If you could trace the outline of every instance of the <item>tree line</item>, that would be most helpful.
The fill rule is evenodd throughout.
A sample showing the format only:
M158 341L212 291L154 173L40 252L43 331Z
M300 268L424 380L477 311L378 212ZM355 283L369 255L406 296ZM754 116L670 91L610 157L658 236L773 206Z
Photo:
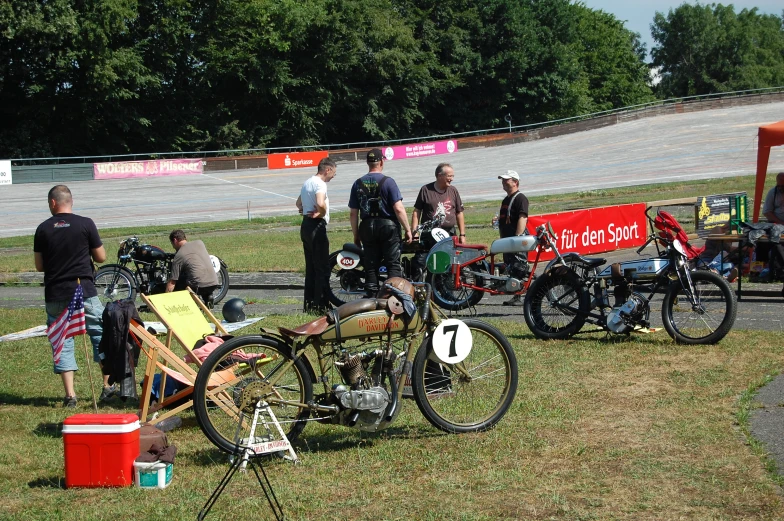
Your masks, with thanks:
M735 14L733 6L685 4L653 19L653 65L659 69L663 81L653 86L641 39L613 15L567 0L15 0L0 3L0 157L18 158L241 149L389 140L502 127L508 114L516 126L644 103L658 98L784 85L784 36L781 17L745 10Z

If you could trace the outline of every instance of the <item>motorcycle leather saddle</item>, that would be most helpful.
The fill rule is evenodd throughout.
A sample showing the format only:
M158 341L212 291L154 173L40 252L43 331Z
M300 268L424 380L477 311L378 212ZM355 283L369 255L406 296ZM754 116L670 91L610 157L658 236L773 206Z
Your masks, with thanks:
M344 318L364 312L387 308L387 299L372 299L368 298L358 300L344 304L339 307L334 309L325 315L315 320L292 329L282 327L278 327L278 331L283 335L289 338L306 337L315 335L319 335L325 331L329 325L334 324Z
M363 248L353 243L344 243L343 248L343 250L345 250L356 254L362 256L363 254Z
M594 268L602 265L606 263L606 259L604 258L584 257L578 254L574 254L569 259L572 264L578 264L586 268Z
M305 336L318 335L322 333L327 329L328 325L326 316L322 316L314 321L304 324L294 329L289 329L282 327L278 327L278 331L283 335L289 338L293 338Z

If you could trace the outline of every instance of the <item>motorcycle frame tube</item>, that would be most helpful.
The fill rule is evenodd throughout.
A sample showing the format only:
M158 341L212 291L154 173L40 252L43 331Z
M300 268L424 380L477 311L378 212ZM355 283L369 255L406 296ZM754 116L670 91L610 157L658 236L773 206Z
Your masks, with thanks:
M473 284L466 284L462 283L461 278L462 269L468 266L489 260L490 269L494 271L495 265L495 254L489 255L485 254L464 264L452 264L451 268L454 276L454 283L455 289L459 289L464 288L482 292L493 295L520 295L525 294L533 281L533 277L529 276L519 291L512 293L496 290ZM530 273L533 274L536 270L538 266L542 252L547 247L539 243L536 248L536 256ZM463 247L463 249L480 249L478 248L467 248Z
M642 282L636 285L640 290L644 289L647 294L646 300L650 302L655 294L662 289L666 290L675 281L670 278L670 274L675 273L679 281L688 291L690 304L695 305L695 293L687 262L678 262L681 256L677 251L671 250L669 257L669 265L667 270L646 283ZM589 322L605 327L607 316L604 311L605 307L600 305L591 307L587 314L578 309L567 308L573 312L584 315ZM593 302L597 301L597 297L602 296L597 294L597 282L608 279L598 276L598 269L594 268L590 275L581 278L585 287L588 288ZM592 313L594 309L599 309L600 313ZM688 285L684 284L683 277L687 279Z
M327 364L329 356L324 356L321 339L317 336L312 336L301 342L296 342L292 349L294 356L291 362L278 371L281 375L300 358L304 358L313 378L313 382L321 382L325 394L331 392L330 381L328 377L329 371ZM408 330L404 333L394 333L405 342L404 352L406 353L401 372L397 377L395 394L398 410L403 399L405 380L413 368L413 361L419 349L426 347L428 337L434 328L432 312L422 324L418 330ZM335 413L331 408L319 406L315 404L304 404L288 402L272 399L268 399L268 403L282 404L303 407L320 412ZM311 359L307 354L308 347L312 347L318 365L319 375L315 373ZM416 337L423 335L422 341L417 348L414 348ZM281 339L276 335L270 335L278 343ZM384 334L368 336L383 338ZM278 380L270 380L271 386ZM327 343L335 343L331 341Z

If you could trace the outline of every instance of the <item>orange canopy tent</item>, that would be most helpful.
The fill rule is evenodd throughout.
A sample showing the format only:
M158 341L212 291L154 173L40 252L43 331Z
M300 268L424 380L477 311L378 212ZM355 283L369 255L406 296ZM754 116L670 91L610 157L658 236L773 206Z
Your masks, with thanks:
M758 136L758 151L756 175L753 222L758 222L760 210L763 202L763 192L770 152L770 147L775 146L784 145L784 120L759 127Z

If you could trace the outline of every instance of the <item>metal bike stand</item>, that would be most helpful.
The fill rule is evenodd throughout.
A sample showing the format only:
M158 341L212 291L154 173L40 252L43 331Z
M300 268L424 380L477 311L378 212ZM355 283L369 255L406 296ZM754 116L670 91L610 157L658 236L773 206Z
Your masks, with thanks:
M285 517L260 459L264 455L285 450L290 454L287 458L295 462L299 461L289 441L272 411L266 402L258 402L256 406L248 440L255 440L255 431L260 421L269 433L270 427L264 416L269 415L270 421L281 436L280 440L255 443L248 443L246 447L240 448L241 439L238 439L231 457L231 465L222 479L205 504L197 517L198 521L203 521L238 470L245 470L250 465L277 521L283 521Z

